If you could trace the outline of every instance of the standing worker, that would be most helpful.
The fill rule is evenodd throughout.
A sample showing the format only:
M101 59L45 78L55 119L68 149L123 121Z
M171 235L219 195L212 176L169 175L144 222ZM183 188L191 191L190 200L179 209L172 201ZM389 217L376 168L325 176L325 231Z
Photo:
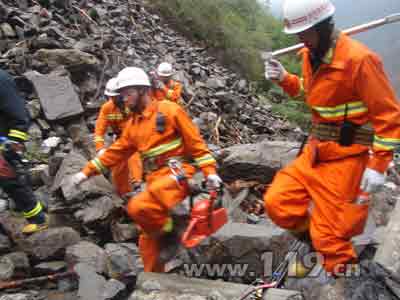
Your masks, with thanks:
M393 90L384 71L380 57L365 46L342 33L335 30L333 19L335 8L329 0L285 0L283 10L285 25L284 31L288 34L296 34L305 47L299 52L303 60L302 71L303 78L288 73L278 60L270 60L265 63L265 77L277 83L292 97L305 95L305 100L312 112L312 127L307 145L297 159L276 175L271 186L264 196L266 212L276 224L298 234L309 232L314 248L324 256L323 266L327 272L341 272L345 264L352 264L357 261L357 256L350 239L354 236L362 233L368 213L368 203L361 203L356 200L361 193L375 193L384 185L384 174L392 158L394 149L400 145L400 108ZM312 209L309 201L313 202Z
M106 133L108 128L111 127L113 134L118 138L121 134L131 115L128 107L126 107L119 94L116 90L116 78L112 78L107 82L104 94L108 97L108 101L102 106L98 117L96 121L95 132L95 145L96 151L99 156L106 150L104 136ZM135 154L126 161L124 161L112 167L112 181L116 189L118 194L122 197L132 192L132 187L137 187L142 180L141 160L139 154Z
M121 71L118 76L117 86L126 103L134 114L127 124L122 136L99 157L88 163L81 172L74 175L72 181L78 185L92 175L98 174L126 159L136 152L140 153L143 159L144 172L146 176L146 190L131 198L127 205L127 214L141 227L142 231L139 240L139 248L146 272L161 272L165 269L159 260L161 244L174 230L174 224L169 212L188 195L188 187L182 177L191 178L197 169L188 162L193 159L196 166L200 168L205 177L209 188L219 188L221 180L216 173L216 162L192 121L180 106L170 101L158 101L151 98L149 93L151 85L149 78L141 68L130 67Z
M171 64L167 62L162 62L158 67L155 73L152 77L152 87L153 85L152 93L153 97L160 101L165 100L172 101L178 103L181 101L182 85L178 82L172 79L172 75L174 74L173 68Z
M11 76L3 70L0 70L0 134L3 138L0 153L0 187L14 200L17 211L22 211L24 216L29 224L23 227L22 233L27 234L31 234L47 228L49 222L48 217L43 210L42 204L35 198L29 179L29 173L22 161L22 155L25 150L25 143L29 137L27 133L30 125L30 117L28 112L25 107L24 99L18 94L15 82Z

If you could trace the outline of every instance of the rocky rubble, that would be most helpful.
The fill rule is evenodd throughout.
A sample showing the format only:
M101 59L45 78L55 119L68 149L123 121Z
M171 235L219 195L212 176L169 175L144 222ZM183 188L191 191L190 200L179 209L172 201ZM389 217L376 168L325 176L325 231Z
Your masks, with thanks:
M270 269L280 262L293 237L273 224L265 216L262 195L278 170L294 159L299 147L298 139L302 132L272 113L269 104L261 102L253 92L249 82L220 65L215 58L209 55L206 47L194 44L172 30L157 16L147 10L145 0L62 1L54 0L5 0L0 3L0 66L13 74L33 120L27 154L31 162L29 168L37 197L43 202L50 216L51 228L28 237L22 236L19 232L25 221L13 210L13 202L9 201L9 210L0 213L0 280L11 280L50 274L73 269L78 276L41 284L40 289L34 284L0 293L0 300L15 299L27 300L36 299L149 299L155 295L159 299L233 299L232 292L259 277L266 267ZM237 283L217 283L220 281L202 281L203 286L215 286L215 291L210 295L200 291L180 294L175 291L164 291L162 287L179 286L182 277L147 278L137 248L138 229L123 213L124 200L117 196L107 174L93 178L76 188L69 181L69 176L80 170L89 159L94 157L93 132L96 115L101 105L105 82L125 66L139 66L151 72L159 62L169 60L177 69L176 78L184 84L183 104L200 128L219 162L221 175L226 183L226 190L222 199L230 217L230 223L203 244L193 253L182 250L168 262L172 272L182 272L184 264L247 264L250 272L243 276L222 276L224 280ZM373 224L382 227L389 223L389 216L396 202L397 186L389 185L371 208ZM271 291L266 299L303 299L299 292ZM266 253L272 253L275 258L268 267L260 263ZM188 201L184 201L182 215L187 215ZM131 289L138 278L138 289L132 294ZM186 278L185 285L190 286L194 281ZM395 235L397 231L393 230L388 235ZM385 263L393 264L389 258Z

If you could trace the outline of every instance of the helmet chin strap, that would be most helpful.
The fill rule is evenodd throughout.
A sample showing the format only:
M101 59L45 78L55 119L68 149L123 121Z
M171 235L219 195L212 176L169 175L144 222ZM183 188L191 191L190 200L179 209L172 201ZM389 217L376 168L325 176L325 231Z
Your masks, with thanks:
M318 46L316 49L310 49L317 58L322 59L330 48L332 44L332 37L334 30L334 22L332 17L331 17L316 25L315 28L317 32L319 37Z
M148 103L148 98L147 89L143 88L139 90L139 96L138 100L134 106L135 107L130 107L130 109L132 112L139 113L143 112L146 107Z

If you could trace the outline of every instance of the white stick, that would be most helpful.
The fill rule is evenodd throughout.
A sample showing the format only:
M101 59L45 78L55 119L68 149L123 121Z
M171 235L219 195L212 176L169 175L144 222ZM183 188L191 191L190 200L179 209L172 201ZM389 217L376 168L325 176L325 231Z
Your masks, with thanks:
M400 13L396 13L385 17L381 19L376 20L356 26L346 29L342 31L348 35L352 35L367 31L368 30L379 27L383 25L394 23L400 21ZM305 46L301 43L296 45L278 50L271 52L262 52L261 55L264 60L268 60L272 58L276 58L288 54L293 53L299 50Z

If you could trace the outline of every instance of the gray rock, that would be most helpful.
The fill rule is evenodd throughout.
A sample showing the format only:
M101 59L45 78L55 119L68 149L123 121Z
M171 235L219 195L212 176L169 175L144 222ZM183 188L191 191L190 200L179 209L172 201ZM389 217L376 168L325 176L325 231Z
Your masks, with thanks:
M335 281L333 284L329 284L322 287L321 288L320 293L319 300L344 300L349 299L345 297L345 283L344 278L340 278L340 279ZM310 298L305 298L308 299Z
M20 293L16 293L14 294L10 294L4 295L0 297L0 300L33 300L33 297L31 295L27 294Z
M257 144L250 144L234 146L222 150L220 172L224 180L228 181L233 181L238 179L245 180L256 180L263 183L267 183L271 182L276 172L286 165L295 158L299 145L296 143L292 143L276 141L271 142L267 141Z
M45 115L48 120L60 120L69 117L79 115L83 112L83 108L80 102L80 100L73 88L72 83L68 77L61 77L57 76L43 75L35 71L31 71L24 74L33 84L39 97L42 108Z
M67 155L68 154L60 153L55 153L54 155L50 157L48 162L49 170L49 175L52 177L56 176L57 173L61 165L63 160Z
M152 299L189 299L193 300L198 299L204 299L204 300L218 292L225 300L234 300L245 291L249 289L249 285L238 284L227 282L194 278L188 278L184 276L173 274L151 273L147 272L143 272L138 275L135 293L131 295L130 300L137 299L137 300ZM157 286L157 288L148 288L149 285Z
M102 296L103 291L107 281L106 281L104 277L96 273L96 269L90 264L83 263L79 263L74 266L74 271L78 274L79 278L79 285L78 296L80 300L106 300Z
M125 275L134 276L138 275L139 273L143 271L143 264L139 252L138 247L134 244L130 244L125 243L121 244L105 244L105 250L107 257L107 275L112 278L120 278Z
M1 258L0 259L0 280L1 280L5 281L10 279L13 277L15 269L15 267L11 259L7 257L3 257Z
M4 23L0 25L0 27L4 35L8 38L12 38L16 37L16 33L15 31L10 24L6 23Z
M111 213L115 206L112 199L108 196L104 196L100 198L89 202L86 207L82 209L75 212L74 216L80 221L84 224L88 224L94 222L103 220L107 218Z
M63 65L70 69L76 70L79 69L83 69L87 67L91 67L96 66L100 64L99 60L94 56L88 53L80 51L76 49L41 49L36 52L35 57L36 59L45 63L51 68L54 68L60 65Z
M222 78L209 78L206 83L206 86L209 88L217 90L219 89L223 89L225 87L226 83Z
M51 228L47 230L40 232L34 234L28 238L23 240L19 240L18 243L19 248L33 257L39 260L46 260L46 259L62 257L65 251L65 249L77 243L81 240L79 233L68 227L59 227L57 228Z
M95 244L85 241L80 242L67 248L65 255L65 260L68 265L73 265L79 263L83 263L90 266L94 268L96 272L100 274L105 272L106 268L107 256L104 250Z
M0 214L0 223L2 227L5 231L7 235L11 240L15 242L19 240L19 239L23 239L24 237L22 233L22 229L26 224L26 222L24 218L19 218L14 216L8 211L7 211Z
M3 256L3 257L7 258L11 260L14 266L16 271L21 272L29 272L31 266L30 265L29 259L26 253L24 252L14 252Z
M135 239L138 237L139 233L137 227L132 223L124 224L116 222L111 223L111 230L114 242L124 242Z
M31 141L35 142L39 145L41 144L42 136L42 132L40 128L36 123L32 123L32 124L29 129L28 132L31 139Z
M111 300L115 299L116 300L121 299L121 293L125 292L126 286L126 285L119 281L114 279L109 279L111 280L107 281L103 289L103 291L101 295L101 299L107 300Z
M37 265L33 268L36 273L43 274L52 274L66 270L67 266L67 264L63 261L55 261L51 262L47 262L41 263Z
M381 245L379 246L374 258L374 261L380 264L400 277L400 212L400 201L397 201L397 203L386 228L383 241Z
M78 153L72 152L64 159L56 176L51 190L54 191L61 189L64 198L68 203L80 202L84 199L89 198L97 198L105 195L109 196L113 196L113 186L106 180L104 176L96 176L88 180L77 187L71 183L71 175L81 171L87 162L85 158Z
M34 99L26 104L26 106L29 112L32 119L37 119L39 116L41 111L41 107L39 99Z
M43 173L48 172L48 165L44 164L41 164L34 167L29 170L30 175L32 184L35 186L40 186L44 184L43 178L45 178L45 175L44 177Z
M8 252L11 247L11 242L9 238L6 235L0 234L0 253L4 252Z
M208 242L202 243L198 248L196 263L227 264L239 264L246 267L245 272L240 279L251 280L257 278L262 275L269 276L274 268L276 263L282 260L289 247L293 237L274 225L259 225L240 223L228 223L213 235ZM273 262L267 259L266 253L269 253L273 259Z
M69 136L71 137L74 147L81 149L83 153L86 158L92 158L96 155L95 146L93 142L93 137L84 121L81 119L79 123L75 122L70 124L69 123L67 128Z

